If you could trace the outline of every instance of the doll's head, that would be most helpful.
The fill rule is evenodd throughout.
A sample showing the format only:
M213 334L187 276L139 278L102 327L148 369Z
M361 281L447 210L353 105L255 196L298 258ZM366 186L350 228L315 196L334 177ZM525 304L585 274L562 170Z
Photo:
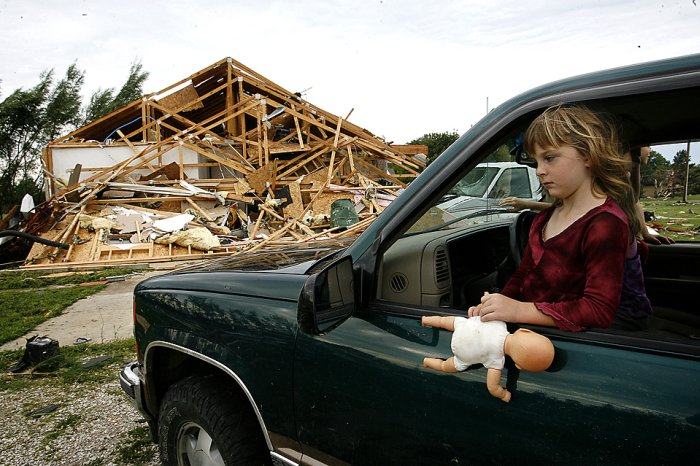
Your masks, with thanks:
M508 335L505 347L505 352L511 357L518 368L532 372L538 372L546 370L552 363L554 356L554 349L553 345L549 339L539 334L527 329L520 329L512 334Z

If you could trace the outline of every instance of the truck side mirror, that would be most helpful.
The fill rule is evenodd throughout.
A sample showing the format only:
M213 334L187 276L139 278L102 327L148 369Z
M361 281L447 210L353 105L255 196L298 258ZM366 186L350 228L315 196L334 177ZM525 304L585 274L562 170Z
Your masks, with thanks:
M350 256L346 256L331 264L320 272L309 276L300 295L297 320L301 330L307 333L316 335L325 333L341 323L353 314L354 306L354 293L352 261Z

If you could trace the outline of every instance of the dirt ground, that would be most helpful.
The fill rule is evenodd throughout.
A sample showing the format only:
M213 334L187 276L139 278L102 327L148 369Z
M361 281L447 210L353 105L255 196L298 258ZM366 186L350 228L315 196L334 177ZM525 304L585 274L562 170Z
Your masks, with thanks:
M3 421L3 427L0 431L0 465L84 465L95 466L118 465L159 465L156 446L150 442L145 422L123 393L118 382L118 375L123 363L136 357L133 351L133 341L119 342L133 337L132 314L132 293L137 283L162 271L134 275L123 281L109 284L106 289L79 301L65 309L60 316L47 320L26 335L47 335L59 341L62 348L68 347L86 351L85 356L78 357L69 350L60 352L75 360L73 366L82 364L84 358L94 357L95 350L112 356L110 362L95 369L85 369L84 373L76 372L76 367L64 368L31 377L2 374L0 382L0 417ZM6 352L25 348L25 340L21 338L0 346L0 359L17 360L22 351ZM72 346L78 337L89 338L92 342L87 345ZM93 343L99 344L92 350L88 349ZM109 345L99 345L110 341L115 343Z
M158 465L156 446L149 441L145 422L123 394L114 374L114 380L101 385L85 385L77 384L69 387L59 384L53 386L33 383L19 390L0 392L0 416L3 420L3 427L0 431L0 465L16 466L81 465L97 466L118 465ZM55 411L42 415L33 415L37 410L55 407Z

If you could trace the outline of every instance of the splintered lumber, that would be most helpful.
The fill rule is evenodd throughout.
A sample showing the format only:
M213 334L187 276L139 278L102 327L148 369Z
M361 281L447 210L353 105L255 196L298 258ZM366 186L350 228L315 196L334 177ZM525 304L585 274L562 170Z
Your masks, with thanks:
M366 229L389 202L425 167L426 146L394 146L349 120L354 109L340 117L322 109L231 58L226 58L51 142L43 152L44 172L52 196L45 205L51 221L42 223L41 236L70 241L68 251L42 247L34 250L24 267L37 268L76 267L199 259L236 254L242 256L263 249L294 245L302 247L315 242L356 236ZM62 169L72 172L67 187L61 180L66 171L59 171L61 150L99 150L111 160L102 167L87 155L84 163ZM331 228L332 204L339 199L350 199L359 215L360 221L346 228ZM200 234L207 234L207 241L192 244L183 239ZM131 219L126 227L117 220Z

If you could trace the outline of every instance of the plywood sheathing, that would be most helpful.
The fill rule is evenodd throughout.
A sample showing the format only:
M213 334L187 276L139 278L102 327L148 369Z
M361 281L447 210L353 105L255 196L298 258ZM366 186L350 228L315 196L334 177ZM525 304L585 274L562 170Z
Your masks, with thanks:
M283 213L285 217L297 218L301 216L304 208L303 205L301 188L299 182L295 181L295 182L288 184L291 199L287 199L291 203L283 208Z
M175 108L184 107L182 111L187 112L203 108L204 105L198 100L199 96L195 88L190 84L179 90L160 99L159 102L163 107Z
M277 162L276 160L261 167L257 170L247 176L247 180L250 187L261 197L267 189L270 188L274 190L276 184L277 170Z

